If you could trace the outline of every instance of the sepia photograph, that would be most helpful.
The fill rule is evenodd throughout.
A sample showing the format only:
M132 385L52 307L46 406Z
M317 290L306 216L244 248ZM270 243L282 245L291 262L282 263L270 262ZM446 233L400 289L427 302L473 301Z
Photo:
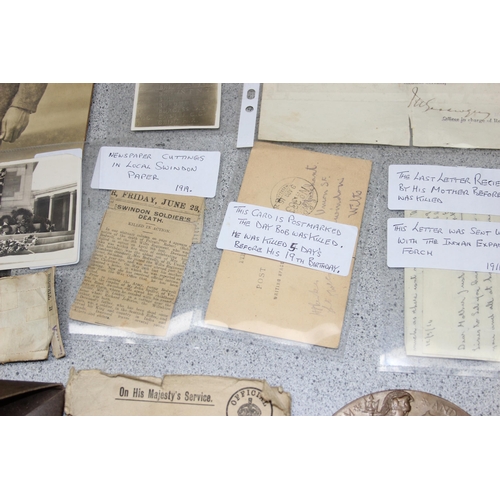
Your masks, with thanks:
M205 128L219 128L221 92L221 85L216 83L136 83L132 123L132 131L147 130L190 129Z
M42 156L32 159L0 164L0 270L29 267L42 267L77 263L79 256L81 180L81 158L68 154L50 156Z
M80 143L85 142L90 107L92 96L93 84L23 83L0 83L0 152L17 149L61 144Z

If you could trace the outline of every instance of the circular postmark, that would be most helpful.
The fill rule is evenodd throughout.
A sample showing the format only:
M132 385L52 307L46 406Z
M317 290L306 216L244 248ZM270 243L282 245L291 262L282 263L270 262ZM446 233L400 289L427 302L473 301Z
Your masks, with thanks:
M275 185L271 192L271 203L273 208L303 215L308 215L316 208L318 201L318 194L314 186L308 181L299 177L291 177L282 180Z
M272 403L263 399L261 390L255 387L246 387L241 389L240 389L232 395L227 404L226 411L226 416L273 416L273 410Z

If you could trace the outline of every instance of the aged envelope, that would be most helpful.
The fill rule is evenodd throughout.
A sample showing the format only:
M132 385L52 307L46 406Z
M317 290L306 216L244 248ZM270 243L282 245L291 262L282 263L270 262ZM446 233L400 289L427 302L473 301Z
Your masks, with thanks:
M270 83L263 86L258 138L262 140L301 142L319 142L355 143L472 148L500 148L500 138L498 131L500 124L500 84L368 84L288 84Z
M497 326L500 315L500 274L494 273L405 268L405 346L408 355L500 361L500 331ZM414 211L407 211L406 217L420 217L499 222L500 216Z
M109 375L97 370L85 370L77 372L72 368L66 390L65 414L76 416L90 415L105 416L117 416L126 415L137 416L156 415L169 416L287 416L291 414L291 399L289 394L280 387L272 387L262 380L249 380L224 377L185 375L167 375L162 378L150 377L136 377L124 375Z
M224 250L220 263L205 319L206 323L332 348L338 347L344 317L352 271L344 277L263 258ZM256 142L252 150L241 188L238 201L277 209L355 226L359 229L362 219L371 168L371 161L334 156L260 142Z
M50 345L54 356L58 358L64 357L65 353L60 332L54 288L54 268L33 274L5 277L0 279L0 363L39 360L47 359Z
M151 193L112 191L109 208L104 217L99 234L97 244L82 285L70 312L70 319L115 327L135 333L161 336L166 334L195 232L195 223L199 218L202 205L199 198Z

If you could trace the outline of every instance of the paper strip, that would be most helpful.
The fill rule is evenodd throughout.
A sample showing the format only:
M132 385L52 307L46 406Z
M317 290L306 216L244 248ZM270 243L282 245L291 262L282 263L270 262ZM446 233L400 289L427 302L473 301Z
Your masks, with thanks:
M257 114L257 110L259 101L260 87L260 83L245 83L243 89L238 133L237 148L253 147L254 142Z
M389 267L408 267L442 269L500 273L500 223L476 221L415 218L410 219L398 218L390 218L388 222L388 238L387 261Z
M137 191L184 195L206 197L210 198L215 196L220 162L220 152L214 151L181 151L145 148L102 147L99 153L91 185L94 189L113 189L129 191Z
M350 270L358 232L357 227L333 222L274 209L233 202L229 204L217 244L217 248L258 256L343 276L347 276Z
M500 215L500 170L492 169L461 167L453 167L426 165L389 165L389 197L388 208L394 210L429 210L443 212L454 212L493 215Z

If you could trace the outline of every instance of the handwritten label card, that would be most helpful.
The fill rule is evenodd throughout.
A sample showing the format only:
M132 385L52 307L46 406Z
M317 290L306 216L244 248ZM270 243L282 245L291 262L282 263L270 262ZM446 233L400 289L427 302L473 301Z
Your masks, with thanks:
M389 267L411 267L500 273L500 223L476 221L414 218L410 219L392 218L388 220L388 242L387 261Z
M205 197L210 198L215 196L220 162L220 152L209 152L181 151L145 148L107 147L102 147L99 153L91 184L91 188L150 192Z
M428 210L444 212L453 212L500 215L500 170L463 167L455 167L424 165L389 165L389 200L388 207L392 210Z
M254 205L232 202L228 208L217 244L217 248L258 256L343 276L347 276L350 270L358 231L357 227L328 221L298 214Z

